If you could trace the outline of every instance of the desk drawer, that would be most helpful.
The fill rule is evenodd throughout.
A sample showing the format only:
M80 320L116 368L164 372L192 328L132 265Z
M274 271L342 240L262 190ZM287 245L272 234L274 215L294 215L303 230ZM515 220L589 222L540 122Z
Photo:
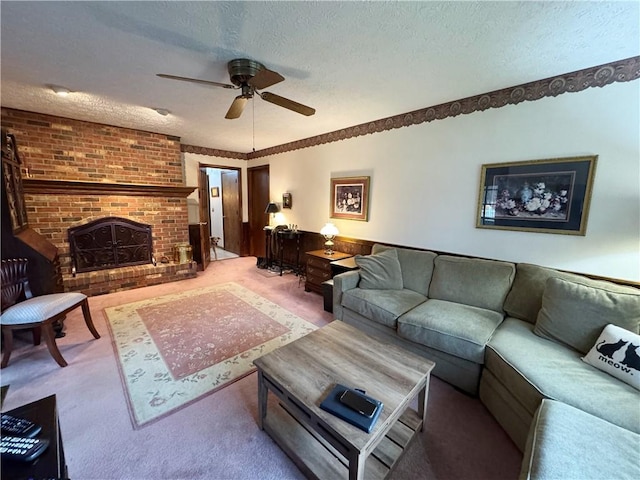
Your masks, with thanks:
M315 267L316 269L330 271L330 265L329 260L319 258L311 256L308 256L307 260L307 264L308 268L311 267Z
M312 267L308 266L306 274L307 274L307 280L312 283L318 284L318 285L327 280L331 278L331 271L325 271Z

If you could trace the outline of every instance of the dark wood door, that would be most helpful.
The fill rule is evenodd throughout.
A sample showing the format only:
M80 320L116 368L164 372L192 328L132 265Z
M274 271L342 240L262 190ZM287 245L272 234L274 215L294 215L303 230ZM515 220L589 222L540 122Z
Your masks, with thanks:
M239 176L237 171L226 171L221 173L222 195L224 249L241 256L242 234L242 219L240 197Z
M201 233L200 237L202 262L202 267L204 271L210 262L211 255L210 230L210 218L209 214L210 210L209 193L209 185L208 176L204 167L200 167L199 174L199 205L200 229Z
M249 219L249 243L250 255L258 257L266 257L266 252L265 237L264 226L268 225L269 221L269 214L264 213L270 198L269 179L269 165L257 167L248 169L248 185Z

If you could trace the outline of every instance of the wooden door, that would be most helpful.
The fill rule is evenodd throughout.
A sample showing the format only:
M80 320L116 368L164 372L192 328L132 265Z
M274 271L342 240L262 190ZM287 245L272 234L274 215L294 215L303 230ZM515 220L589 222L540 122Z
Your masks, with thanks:
M203 270L207 268L211 258L210 228L209 227L210 217L209 182L205 167L200 167L199 172L199 197L200 237L202 256L202 264Z
M224 249L241 256L242 234L242 218L240 196L239 176L237 171L226 171L221 173L222 198Z
M266 253L265 236L264 227L269 224L269 214L264 213L270 198L269 179L269 165L257 167L248 169L248 181L249 229L249 254L256 257L265 257Z

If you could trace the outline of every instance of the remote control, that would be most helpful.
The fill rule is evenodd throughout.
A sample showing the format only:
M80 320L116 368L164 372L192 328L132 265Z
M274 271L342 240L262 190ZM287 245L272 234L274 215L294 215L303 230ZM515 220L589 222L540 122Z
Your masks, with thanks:
M3 434L7 435L27 437L35 437L42 429L42 427L28 420L16 417L2 412L1 417L1 430Z
M49 441L45 439L38 439L21 437L3 436L0 440L0 457L3 459L7 459L26 462L31 461L38 457L45 451L49 444Z

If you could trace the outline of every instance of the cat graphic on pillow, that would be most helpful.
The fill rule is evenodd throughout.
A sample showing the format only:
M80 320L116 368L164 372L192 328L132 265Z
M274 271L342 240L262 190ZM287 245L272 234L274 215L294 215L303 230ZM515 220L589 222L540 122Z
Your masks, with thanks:
M593 347L581 360L617 378L639 390L640 390L640 357L636 351L640 346L640 336L630 331L609 323L603 330Z
M613 360L613 354L616 352L626 344L629 343L621 339L614 343L606 343L606 339L596 345L596 349L602 354Z
M621 363L627 366L636 370L640 371L640 357L636 352L637 346L630 343L625 352L625 357Z

